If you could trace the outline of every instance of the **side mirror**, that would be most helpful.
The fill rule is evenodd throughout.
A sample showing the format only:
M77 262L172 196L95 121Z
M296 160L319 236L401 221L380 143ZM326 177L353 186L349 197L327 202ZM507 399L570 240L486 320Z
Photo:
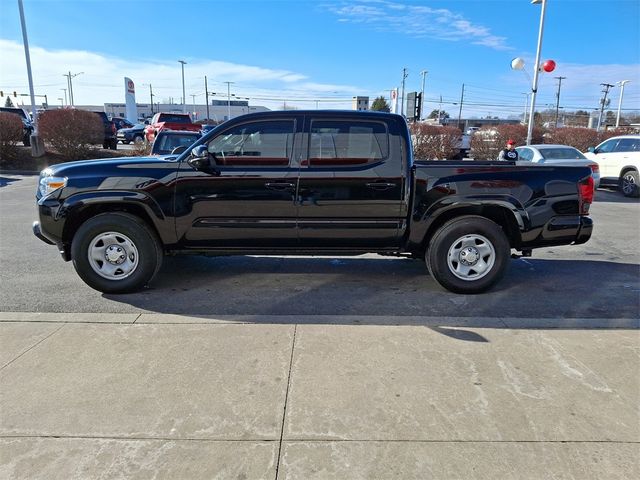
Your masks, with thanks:
M192 149L189 157L187 161L192 168L199 170L209 170L213 167L208 150L207 145L198 145Z
M597 153L595 147L588 147L587 151L591 153Z

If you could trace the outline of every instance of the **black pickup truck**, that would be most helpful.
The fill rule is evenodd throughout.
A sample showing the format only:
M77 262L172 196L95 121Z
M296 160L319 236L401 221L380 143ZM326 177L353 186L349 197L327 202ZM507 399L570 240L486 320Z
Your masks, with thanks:
M36 196L40 220L33 225L34 234L47 243L56 245L66 261L72 260L77 273L89 286L104 292L118 293L134 291L149 283L160 268L164 254L193 253L211 255L254 254L335 256L374 253L423 259L434 280L450 291L471 294L488 290L505 274L513 249L528 257L534 248L587 242L592 232L592 220L587 216L593 197L593 181L589 167L517 166L507 162L423 161L413 160L410 135L404 118L393 114L341 111L289 111L256 113L239 117L220 125L185 150L168 157L133 158L81 161L57 165L42 171Z

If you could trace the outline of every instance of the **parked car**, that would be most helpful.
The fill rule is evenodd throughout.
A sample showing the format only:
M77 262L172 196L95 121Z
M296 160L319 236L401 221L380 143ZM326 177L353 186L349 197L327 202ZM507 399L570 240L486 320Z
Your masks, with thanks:
M153 143L151 153L153 155L166 155L174 153L174 150L178 148L181 149L176 153L181 153L202 136L199 132L178 131L170 130L162 130L157 135Z
M201 125L192 122L191 118L188 114L174 113L167 113L161 112L154 115L149 125L145 129L145 138L150 144L154 141L156 135L163 130L180 130L198 132L201 130Z
M618 187L626 197L640 197L640 183L639 179L640 163L640 135L624 135L610 138L601 143L596 147L590 147L585 154L587 158L597 161L600 166L600 186Z
M126 119L125 118L117 117L112 117L111 121L112 120L116 127L116 131L125 128L130 128L134 126L134 124Z
M515 148L519 156L519 161L525 163L529 162L542 165L575 166L588 166L592 171L592 176L594 180L595 188L599 188L601 175L598 163L592 160L587 159L580 151L573 147L565 145L543 144L523 146Z
M0 112L14 114L20 117L23 124L23 142L24 146L30 146L30 137L33 132L33 125L31 119L22 108L6 107L0 107Z
M101 111L94 111L93 113L97 114L101 119L103 123L104 129L103 148L108 149L117 150L117 130L114 123L110 120L105 112Z
M434 281L450 291L467 294L487 291L505 275L514 249L529 257L533 249L586 243L592 234L593 222L588 214L593 198L593 180L588 167L518 166L512 162L414 161L409 129L403 116L377 112L296 110L253 113L231 119L205 135L179 156L132 157L55 164L41 172L36 195L39 220L33 224L33 234L46 243L56 245L64 260L72 260L77 273L89 286L102 292L121 293L142 289L159 270L164 254L348 255L374 253L392 256L422 258Z
M124 144L128 144L132 142L138 144L142 143L144 140L144 134L145 124L137 124L132 127L119 129L117 132L117 140Z

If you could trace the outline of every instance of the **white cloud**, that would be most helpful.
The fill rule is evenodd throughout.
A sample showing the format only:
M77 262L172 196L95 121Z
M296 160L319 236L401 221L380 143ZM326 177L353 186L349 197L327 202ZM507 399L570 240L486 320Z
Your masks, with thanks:
M69 72L73 74L82 73L73 79L74 100L76 104L101 105L105 102L124 102L124 76L130 77L136 83L137 100L142 103L149 101L149 83L153 85L154 102L173 97L177 103L182 95L181 65L177 62L167 63L156 61L134 61L81 50L52 50L32 45L30 50L35 93L39 95L47 95L50 105L60 104L59 98L64 98L63 89L67 88L67 80L63 75ZM209 91L226 94L227 90L226 81L234 82L230 91L241 97L255 98L250 104L277 108L284 103L278 99L295 98L311 99L315 96L326 96L328 92L339 92L348 107L350 96L363 93L358 87L317 83L310 81L306 75L298 72L225 62L186 58L185 73L186 96L190 104L192 94L198 95L195 101L204 103L204 75L208 77ZM0 71L0 88L6 92L28 93L28 86L23 44L0 38L0 49L3 59ZM301 108L315 106L313 101L299 103ZM20 99L28 103L26 95Z
M461 15L446 9L435 9L425 6L417 6L384 0L354 0L355 2L342 2L324 6L324 8L338 16L338 21L368 25L380 31L391 31L418 38L431 38L448 41L467 41L473 44L484 46L497 50L512 50L506 43L506 38L492 34L489 29L481 25L474 24L467 20Z

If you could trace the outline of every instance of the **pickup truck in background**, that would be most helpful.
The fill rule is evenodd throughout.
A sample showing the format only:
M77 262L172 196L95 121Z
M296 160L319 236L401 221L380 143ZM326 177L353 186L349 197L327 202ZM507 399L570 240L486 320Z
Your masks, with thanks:
M461 293L482 293L497 283L509 266L512 249L528 257L534 248L585 243L592 234L592 221L588 215L593 196L593 181L589 167L543 166L519 166L509 162L477 161L414 161L410 136L404 117L376 112L330 111L287 111L254 113L233 119L215 128L176 157L124 158L83 161L55 165L41 172L36 199L40 219L32 224L35 236L57 247L65 261L71 260L78 274L90 286L102 292L119 293L139 290L159 271L164 254L244 255L249 254L341 256L373 253L422 259L434 280L446 289Z
M148 143L152 143L159 132L166 129L169 130L182 130L198 132L201 130L201 125L193 123L189 115L188 114L170 113L163 113L161 112L154 115L150 123L144 130L145 138Z

